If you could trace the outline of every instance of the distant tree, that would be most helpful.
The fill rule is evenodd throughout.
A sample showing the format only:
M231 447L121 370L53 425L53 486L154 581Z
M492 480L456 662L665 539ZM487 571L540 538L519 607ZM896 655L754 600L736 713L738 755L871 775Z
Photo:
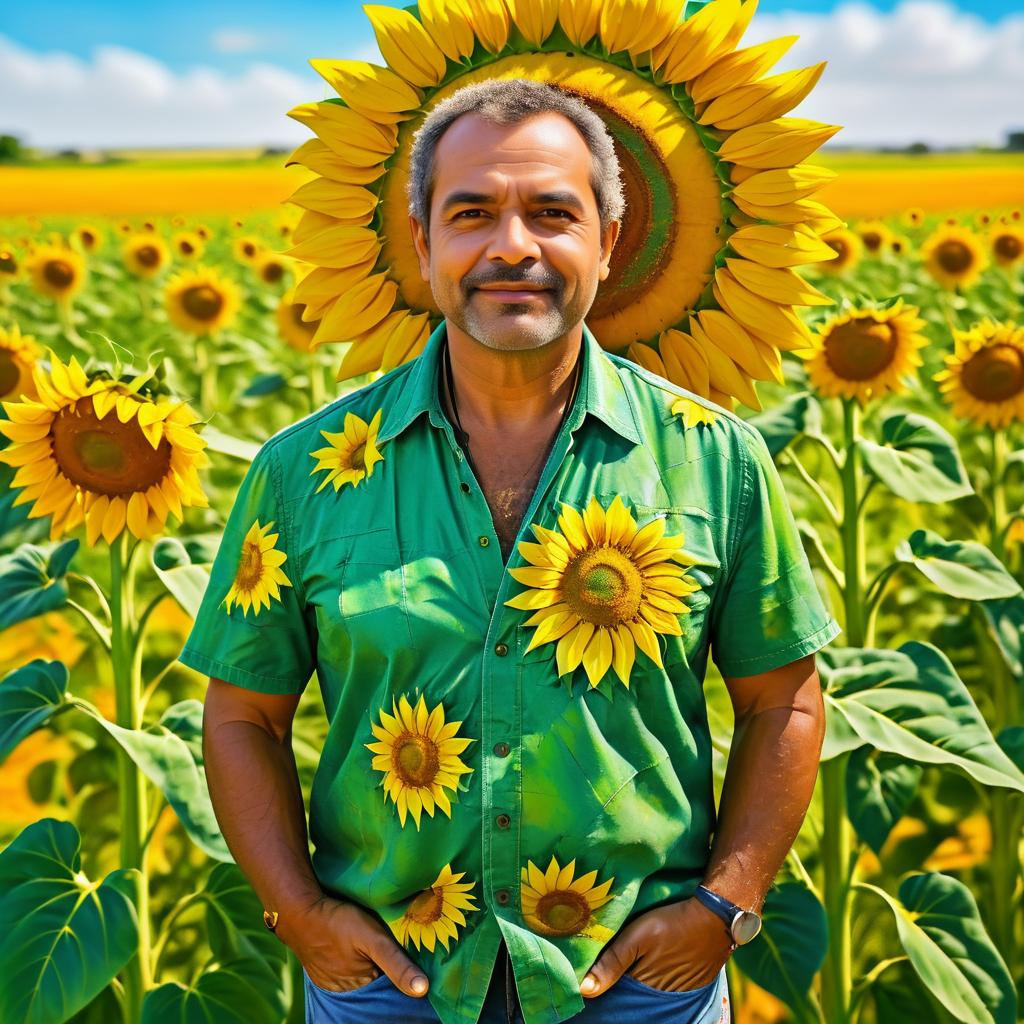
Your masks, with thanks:
M6 134L0 135L0 162L5 162L17 160L25 156L20 139L15 136Z
M57 158L70 161L80 161L82 155L80 151L76 149L71 148L61 150L56 154Z
M291 152L291 150L285 147L280 147L275 146L271 147L265 147L262 154L264 157L269 156L283 155Z
M1006 150L1019 151L1024 150L1024 130L1012 131L1007 133Z
M914 142L906 147L906 152L910 154L925 154L931 152L931 149L929 145L923 142Z

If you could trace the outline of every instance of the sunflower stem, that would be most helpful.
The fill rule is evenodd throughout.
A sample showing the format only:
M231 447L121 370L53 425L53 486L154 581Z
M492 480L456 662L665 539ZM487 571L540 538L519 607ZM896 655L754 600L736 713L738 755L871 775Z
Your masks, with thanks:
M210 342L208 336L199 336L195 342L196 366L199 377L199 402L202 413L207 416L211 415L216 410L217 398L216 364L212 359L212 355L209 348Z
M804 481L807 486L819 500L833 524L838 526L840 522L840 515L835 505L821 486L813 477L791 447L785 453L790 462Z
M90 611L69 597L66 601L67 606L82 616L95 633L106 651L111 652L111 630L97 619Z
M147 820L147 794L144 776L121 745L117 747L121 830L120 853L121 867L134 869L135 899L138 922L137 951L123 970L125 989L125 1024L137 1024L141 1017L143 999L152 982L150 950L151 940L147 857L144 845L144 831ZM140 706L140 680L133 648L133 629L129 611L127 565L128 532L122 531L110 546L112 634L111 655L115 687L117 725L137 731L142 725Z
M83 583L87 585L92 589L105 616L108 626L111 620L111 613L109 604L102 589L92 577L72 572L67 574L67 579Z
M829 946L822 972L822 993L826 1020L831 1024L848 1024L852 996L851 889L857 856L846 806L845 781L849 752L822 763L821 772L823 807L822 864L824 902L829 928ZM846 645L861 648L865 641L864 615L865 543L861 516L863 509L859 500L860 476L858 441L861 410L856 400L843 398L844 452L842 469L843 513L841 526L844 560L844 604Z

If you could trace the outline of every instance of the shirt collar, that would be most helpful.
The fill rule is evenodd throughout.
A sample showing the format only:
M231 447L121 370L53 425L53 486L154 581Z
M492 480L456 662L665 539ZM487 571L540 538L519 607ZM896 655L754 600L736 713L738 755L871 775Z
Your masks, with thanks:
M616 366L584 322L583 331L582 376L573 408L570 412L569 429L574 431L581 425L588 413L599 419L621 436L636 444L642 443L633 410ZM439 391L441 356L446 334L446 321L442 320L430 335L420 356L416 358L403 386L378 432L377 443L389 441L403 431L423 412L427 412L431 423L439 429L444 429L447 423L440 404Z

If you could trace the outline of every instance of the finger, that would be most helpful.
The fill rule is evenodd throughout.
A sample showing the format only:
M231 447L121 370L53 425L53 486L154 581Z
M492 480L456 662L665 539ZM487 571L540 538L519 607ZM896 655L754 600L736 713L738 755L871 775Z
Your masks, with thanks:
M583 980L580 987L581 994L586 997L593 997L601 994L615 984L636 958L635 951L622 942L608 946L592 966Z
M375 962L397 987L406 994L418 998L424 996L429 988L429 981L423 972L402 950L392 938L382 934L372 942L368 951Z

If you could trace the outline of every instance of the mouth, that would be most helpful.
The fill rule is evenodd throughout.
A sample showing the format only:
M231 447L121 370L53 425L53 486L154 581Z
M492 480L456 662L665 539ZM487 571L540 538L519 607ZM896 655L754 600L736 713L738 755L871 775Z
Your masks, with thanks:
M474 290L487 297L502 302L521 302L545 297L550 293L550 289L518 288L510 286L501 288L481 287Z

